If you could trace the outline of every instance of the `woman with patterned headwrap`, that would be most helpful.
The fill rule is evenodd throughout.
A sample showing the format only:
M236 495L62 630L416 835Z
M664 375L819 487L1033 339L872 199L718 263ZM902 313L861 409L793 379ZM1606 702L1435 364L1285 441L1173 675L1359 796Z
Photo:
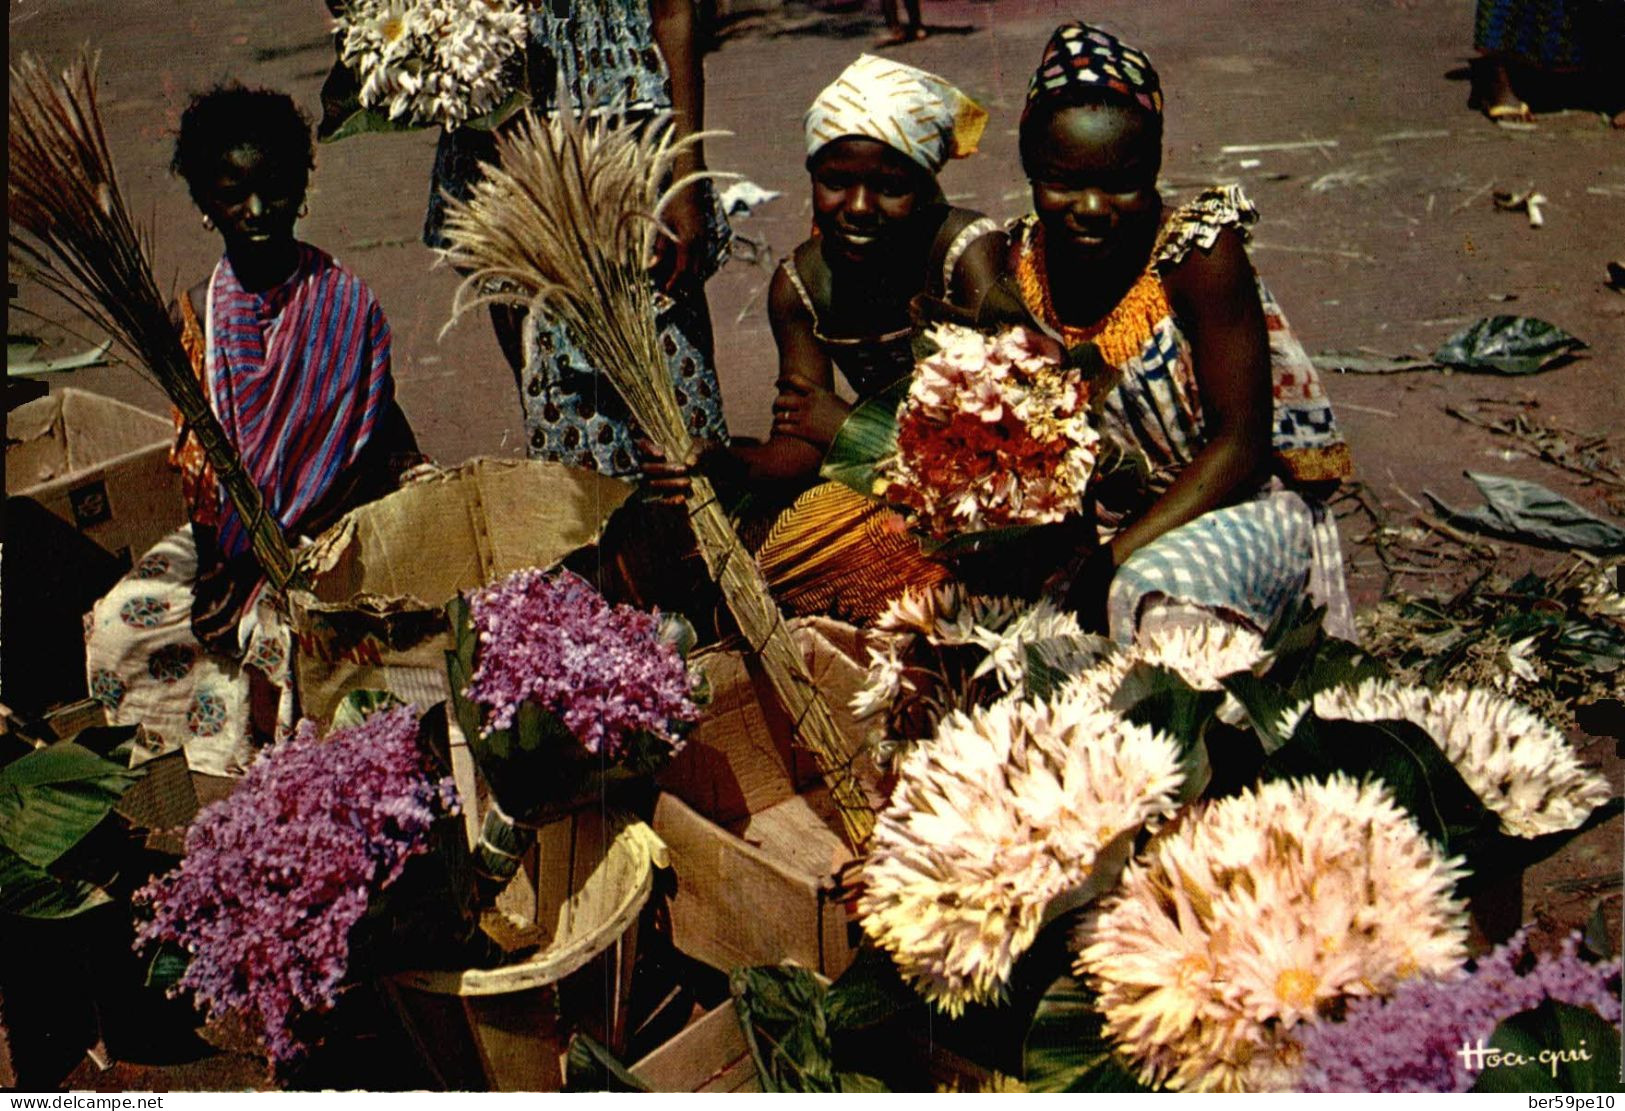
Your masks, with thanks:
M863 54L819 94L805 117L804 128L813 204L813 233L779 266L769 290L769 315L780 358L772 434L763 442L736 441L707 457L746 475L754 491L783 500L806 488L851 407L834 392L837 368L861 402L913 372L911 305L922 297L972 314L998 278L1008 242L994 222L979 213L947 204L935 175L949 160L973 154L987 118L984 109L940 77L898 62ZM758 556L782 604L796 612L836 612L855 619L874 614L906 586L940 581L947 572L923 556L896 516L843 486L828 484L806 491L774 525ZM646 466L650 477L681 476L681 465Z
M1305 591L1327 610L1327 629L1337 635L1354 635L1335 523L1313 492L1350 475L1350 459L1313 366L1250 265L1244 242L1257 213L1236 186L1215 189L1178 208L1166 208L1158 191L1163 104L1159 78L1145 55L1099 29L1072 22L1054 31L1031 82L1020 128L1020 155L1032 188L1035 212L1013 225L1010 267L1028 309L1070 345L1091 341L1119 378L1104 402L1101 432L1121 462L1096 480L1093 499L1102 544L1081 558L1067 597L1072 607L1126 643L1149 623L1218 616L1262 631Z

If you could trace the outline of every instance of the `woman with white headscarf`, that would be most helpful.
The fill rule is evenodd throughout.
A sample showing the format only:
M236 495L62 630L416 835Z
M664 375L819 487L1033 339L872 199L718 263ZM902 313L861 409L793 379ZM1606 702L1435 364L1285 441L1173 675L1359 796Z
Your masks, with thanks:
M769 291L769 317L780 356L772 433L764 442L740 441L709 453L702 465L732 465L765 500L782 505L813 481L830 442L851 409L835 392L837 369L861 403L913 371L911 305L922 298L971 317L999 277L1008 242L996 223L979 213L947 204L935 175L950 160L974 153L988 115L978 104L938 76L895 61L864 54L819 94L804 119L813 213L812 233L778 268ZM940 582L947 571L924 557L893 514L845 487L831 484L808 489L774 525L759 556L782 604L796 612L831 612L859 620L874 614L903 586ZM657 480L665 470L679 482L686 467L654 464L644 472ZM862 553L850 566L837 552ZM862 533L875 543L852 543Z

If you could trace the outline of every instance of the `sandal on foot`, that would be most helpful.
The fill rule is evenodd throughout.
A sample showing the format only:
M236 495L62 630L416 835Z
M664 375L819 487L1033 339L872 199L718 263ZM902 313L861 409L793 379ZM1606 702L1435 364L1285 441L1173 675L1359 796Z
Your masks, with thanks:
M1506 122L1535 123L1534 114L1526 103L1519 101L1513 104L1496 104L1480 107L1483 113L1490 121L1498 123Z

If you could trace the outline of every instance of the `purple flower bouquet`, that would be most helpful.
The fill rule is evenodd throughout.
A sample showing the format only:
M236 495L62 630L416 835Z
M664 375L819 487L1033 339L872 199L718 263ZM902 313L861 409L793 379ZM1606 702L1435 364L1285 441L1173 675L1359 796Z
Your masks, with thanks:
M1308 1026L1298 1037L1304 1060L1297 1087L1310 1092L1465 1092L1473 1088L1487 1068L1495 1069L1494 1036L1502 1022L1551 1002L1591 1010L1611 1028L1591 1047L1600 1053L1611 1038L1617 1048L1621 1009L1619 960L1593 963L1581 958L1579 934L1569 936L1555 954L1536 955L1529 949L1526 929L1480 960L1472 971L1455 979L1415 978L1404 983L1387 999L1365 999L1351 1004L1343 1021Z
M278 1065L298 1059L307 1047L297 1032L303 1018L332 1009L351 970L352 932L379 894L399 881L409 861L431 850L431 831L438 819L458 813L459 801L451 778L443 775L419 744L419 720L411 707L397 707L321 737L307 720L293 738L265 750L229 796L200 812L188 831L182 864L138 891L133 901L150 915L137 925L137 949L166 943L188 953L190 961L170 992L190 991L211 1016L239 1015Z
M694 684L683 658L693 639L686 622L608 603L587 581L568 571L549 573L531 567L448 605L458 647L447 655L453 707L493 798L481 846L481 869L495 880L512 874L525 838L515 826L533 826L600 798L614 784L653 775L681 746L683 733L698 718Z

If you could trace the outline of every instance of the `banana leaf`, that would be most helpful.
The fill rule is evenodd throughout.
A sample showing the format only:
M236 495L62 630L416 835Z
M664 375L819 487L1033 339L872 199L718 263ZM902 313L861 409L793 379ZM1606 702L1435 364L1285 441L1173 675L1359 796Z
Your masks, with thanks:
M1470 873L1457 884L1458 893L1470 895L1551 855L1568 842L1622 812L1625 801L1617 796L1597 808L1579 828L1524 839L1502 832L1498 817L1488 809L1430 737L1420 728L1405 721L1321 721L1311 713L1304 716L1293 735L1264 762L1260 779L1321 778L1337 772L1381 780L1420 826L1449 855L1462 855Z
M1485 505L1467 510L1454 509L1427 490L1424 494L1448 523L1473 532L1485 533L1528 544L1593 551L1605 554L1625 553L1625 531L1539 484L1519 479L1470 471L1466 473L1484 499Z
M0 769L0 843L27 863L43 870L83 840L108 814L131 786L145 773L109 762L88 749L66 740L29 753Z
M1530 1092L1616 1092L1620 1090L1620 1031L1591 1010L1547 999L1535 1008L1500 1021L1487 1046L1498 1052L1492 1065L1488 1054L1482 1061L1483 1068L1471 1092L1525 1093ZM1594 1100L1590 1106L1603 1106Z
M1497 315L1481 319L1447 339L1433 357L1438 363L1461 370L1494 372L1510 375L1535 374L1571 357L1577 351L1588 345L1554 325L1536 318L1510 315Z
M897 452L897 411L908 393L911 380L905 377L853 409L831 444L820 472L825 479L841 483L866 496L877 496L878 466Z
M1023 1053L1025 1083L1032 1092L1148 1092L1118 1060L1103 1032L1103 1018L1096 1007L1096 995L1071 975L1056 979L1040 1002L1026 1037Z
M1174 672L1141 662L1135 665L1125 676L1112 700L1111 706L1132 722L1158 730L1174 738L1181 748L1181 765L1185 780L1178 797L1180 803L1191 801L1205 792L1213 774L1205 736L1223 700L1223 692L1195 690Z
M757 1068L762 1090L769 1093L798 1092L882 1092L888 1089L872 1076L838 1070L834 1057L829 991L816 974L804 967L788 964L776 967L751 967L736 969L729 979L745 1040Z
M392 119L384 109L363 107L358 98L352 97L351 101L332 107L337 122L319 138L324 142L336 142L359 135L377 133L398 133L424 130L438 126L405 119ZM493 131L530 105L531 99L527 91L515 91L489 112L464 121L460 126L477 131Z
M79 879L61 879L32 864L8 848L0 847L0 914L37 919L56 919L70 917L111 902L111 897L97 885Z

